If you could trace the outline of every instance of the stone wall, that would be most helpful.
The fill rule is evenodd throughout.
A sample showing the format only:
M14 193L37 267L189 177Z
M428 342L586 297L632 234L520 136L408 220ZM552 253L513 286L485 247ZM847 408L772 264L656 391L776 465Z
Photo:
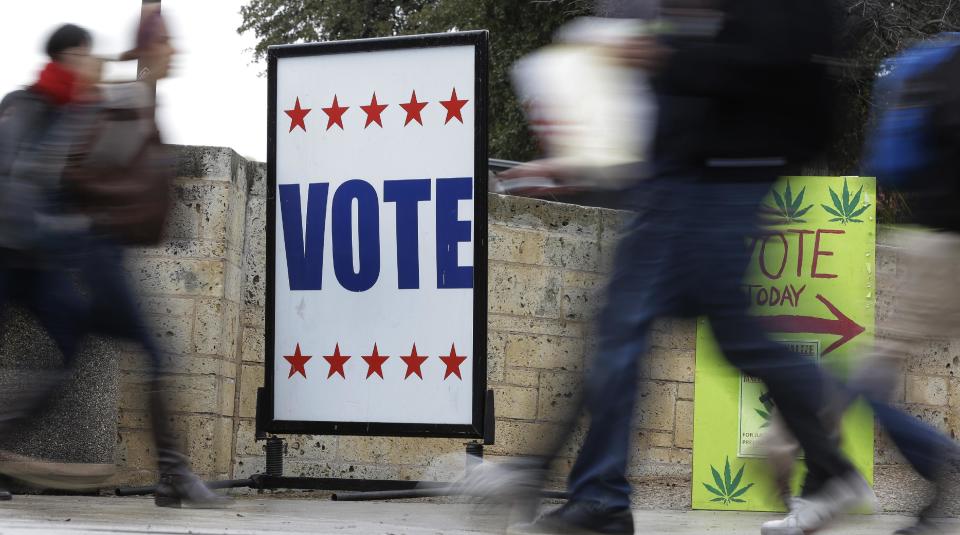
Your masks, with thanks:
M166 343L175 372L172 383L179 397L177 418L196 471L211 477L240 477L264 470L263 445L254 440L255 394L263 379L266 203L264 165L244 162L229 149L180 148L181 163L169 239L160 248L138 251L130 271L146 293L145 306L155 324L155 335ZM624 213L490 194L489 247L489 385L497 394L496 444L485 451L493 459L541 451L575 403L583 361L591 345L591 322ZM643 366L638 386L644 403L636 416L634 455L628 474L636 485L638 506L689 507L695 354L695 323L674 320L656 324L652 337L652 353ZM403 479L446 479L463 469L463 444L459 440L307 436L287 436L286 475ZM960 350L956 341L932 341L910 365L898 398L909 410L951 434L960 428L960 381L954 375ZM123 353L118 461L124 483L152 479L151 445L142 392L145 386L142 363ZM877 486L885 507L901 511L917 505L912 478L883 436L877 436ZM878 317L882 320L891 306L887 289L896 270L896 253L881 233L878 251ZM573 460L576 440L563 450L554 474L557 485Z

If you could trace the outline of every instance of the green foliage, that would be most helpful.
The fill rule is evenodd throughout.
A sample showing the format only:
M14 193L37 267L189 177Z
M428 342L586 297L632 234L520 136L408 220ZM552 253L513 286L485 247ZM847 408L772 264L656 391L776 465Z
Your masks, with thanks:
M588 0L250 0L241 8L242 22L238 32L253 32L259 41L253 51L256 58L263 58L268 45L488 28L491 33L490 112L490 155L525 161L536 156L536 143L526 128L523 113L514 96L509 78L509 68L519 57L549 42L555 29L573 17L587 13L592 2ZM840 98L835 111L835 138L815 175L838 176L859 174L864 132L872 102L871 90L879 62L914 42L940 32L960 29L960 9L956 9L955 0L923 0L900 2L881 0L835 0L836 13L841 29L839 37L841 48L834 89ZM896 223L909 215L909 209L902 196L893 191L877 197L879 222ZM790 215L778 211L778 218L790 220Z
M727 457L725 462L723 478L716 468L711 465L711 470L716 486L713 486L707 483L703 483L704 487L711 493L718 497L710 500L712 502L718 502L728 505L731 503L744 503L747 501L741 497L755 484L751 483L743 487L740 487L745 467L745 464L741 466L736 475L731 478L731 469L729 461L729 457Z
M850 222L861 223L864 221L857 218L865 212L870 206L869 202L859 207L863 189L863 185L851 199L847 181L845 177L842 192L842 199L830 188L828 188L833 202L833 207L822 204L823 209L834 216L830 221L845 224Z
M551 41L554 31L573 17L589 13L586 0L251 0L241 9L242 23L237 32L253 31L259 41L253 52L256 58L263 58L269 45L279 44L483 29L490 30L490 154L495 157L518 160L529 160L536 156L537 150L535 141L527 129L524 115L511 87L510 68L517 59Z

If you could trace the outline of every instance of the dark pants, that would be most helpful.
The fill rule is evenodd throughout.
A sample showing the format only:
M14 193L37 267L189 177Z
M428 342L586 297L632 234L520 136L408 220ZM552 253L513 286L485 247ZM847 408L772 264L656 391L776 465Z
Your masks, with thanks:
M874 412L879 423L887 432L897 448L917 473L929 481L936 481L943 473L944 464L952 457L956 457L957 447L953 441L933 427L898 409L885 402L870 401L870 405Z
M66 366L71 366L77 350L81 323L85 310L85 304L78 292L69 272L61 269L47 268L7 268L0 275L0 306L10 302L19 304L33 314L42 327L46 330L61 352Z
M164 368L157 345L149 334L123 267L123 253L121 248L106 241L85 236L75 236L56 247L45 250L43 255L25 256L21 253L6 252L2 257L3 267L0 271L0 308L9 303L17 303L33 314L55 343L63 356L62 370L43 374L35 374L32 384L6 385L0 399L0 426L42 411L54 393L70 375L80 342L87 334L99 334L132 340L139 343L148 355L153 379L158 380Z
M80 266L80 276L90 295L90 315L86 327L89 332L133 341L141 345L147 355L155 380L164 368L159 348L150 333L136 300L135 294L124 268L124 255L123 248L105 239L95 239L90 242L89 250L82 258Z
M61 353L62 359L62 369L35 370L26 377L18 377L13 381L0 387L0 432L43 411L52 398L68 378L73 367L83 329L82 322L86 312L86 302L79 293L70 271L62 267L69 264L73 257L56 252L46 256L42 262L35 255L27 256L22 253L4 250L0 256L0 313L9 304L19 305L34 315L38 322L47 332Z
M636 193L638 215L618 245L605 305L598 319L598 349L585 379L583 403L590 417L590 427L568 481L572 500L595 501L609 508L629 507L630 486L625 478L636 398L639 362L646 354L652 321L663 316L706 316L728 361L743 372L763 380L787 424L805 450L808 461L829 475L842 475L853 468L830 440L818 417L825 377L815 363L768 339L761 325L748 314L748 299L740 287L749 259L744 237L754 233L757 208L780 169L772 169L758 182L705 182L654 179L643 183ZM744 177L746 173L730 172L731 176Z
M49 334L63 354L66 367L71 367L80 340L87 334L97 334L130 340L142 345L153 367L159 371L162 367L159 349L149 333L125 271L123 248L104 238L73 236L69 245L63 244L43 258L43 267L6 268L0 272L0 307L8 301L22 305L35 315L42 326ZM29 265L28 260L14 259L14 264Z

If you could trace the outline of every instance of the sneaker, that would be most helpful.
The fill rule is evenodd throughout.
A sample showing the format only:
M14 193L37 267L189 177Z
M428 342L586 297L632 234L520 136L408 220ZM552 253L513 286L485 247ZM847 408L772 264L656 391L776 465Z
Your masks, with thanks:
M511 501L523 496L530 494L538 495L546 476L545 464L539 458L523 458L511 462L497 463L483 461L468 470L462 478L452 485L456 493L488 500L494 500Z
M541 457L527 457L500 463L483 461L469 468L461 479L451 485L449 492L454 495L464 495L477 498L477 506L486 513L491 508L508 507L502 513L507 515L508 525L529 523L535 520L547 472L547 465Z
M798 509L805 507L809 503L807 499L800 497L792 497L787 500L786 504L788 512L792 512Z
M820 491L806 498L791 501L791 511L784 519L765 522L761 528L761 535L799 535L822 528L837 515L850 509L866 506L873 510L875 506L875 495L864 478L854 471L848 475L827 481Z
M534 534L606 534L631 535L635 534L633 519L630 509L609 509L595 502L571 501L559 508L546 513L531 523L512 526L507 530L507 535Z

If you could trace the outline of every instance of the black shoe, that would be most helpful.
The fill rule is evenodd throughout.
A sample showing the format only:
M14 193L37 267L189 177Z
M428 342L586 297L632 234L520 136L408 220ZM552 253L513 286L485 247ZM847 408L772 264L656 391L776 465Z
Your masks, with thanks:
M635 531L632 514L629 508L623 509L610 509L594 502L571 501L559 508L544 514L532 523L510 527L507 534L602 534L633 535Z
M160 507L217 509L227 507L233 502L230 498L213 492L203 481L190 470L188 459L178 450L175 435L169 424L170 419L165 400L161 394L161 389L156 379L150 393L150 402L154 439L157 446L157 456L160 479L155 492L155 504Z
M160 507L210 509L219 509L229 507L234 501L228 497L214 493L195 475L188 471L177 474L162 474L155 495L155 505Z
M0 501L8 501L12 500L12 494L9 490L2 488L0 488Z
M894 532L894 535L929 535L943 533L933 522L928 519L921 516L918 520L916 524L905 528L902 528Z

